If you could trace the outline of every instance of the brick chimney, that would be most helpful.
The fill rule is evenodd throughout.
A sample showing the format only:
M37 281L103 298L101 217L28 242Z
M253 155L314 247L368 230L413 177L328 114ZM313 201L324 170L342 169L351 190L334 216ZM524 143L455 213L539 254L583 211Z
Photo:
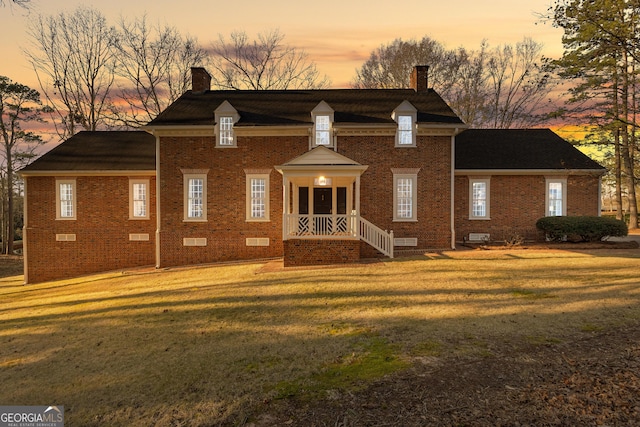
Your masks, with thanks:
M428 75L429 65L415 65L410 76L410 88L414 89L417 93L418 92L428 91Z
M198 93L202 93L211 89L211 77L204 67L191 67L192 81L192 92Z

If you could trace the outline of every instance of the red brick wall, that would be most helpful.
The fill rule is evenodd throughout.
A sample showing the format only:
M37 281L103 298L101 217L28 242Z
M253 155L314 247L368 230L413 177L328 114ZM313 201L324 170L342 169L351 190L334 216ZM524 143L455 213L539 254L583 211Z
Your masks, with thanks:
M284 259L284 267L315 265L324 265L350 263L360 260L360 242L357 240L325 240L303 239L292 239L284 242L285 250L287 255Z
M418 248L442 249L451 247L451 152L450 137L428 136L417 136L417 147L407 148L395 148L393 137L352 136L340 138L338 145L340 153L369 167L361 178L361 215L372 223L385 230L393 230L395 237L414 237L418 239ZM419 168L417 179L417 222L393 222L393 175L392 168ZM372 249L364 248L363 256L369 257L377 253Z
M490 233L491 240L500 241L511 238L517 235L530 240L540 238L535 226L536 221L545 215L545 205L546 183L545 176L509 176L495 175L490 177L490 220L469 220L469 180L467 176L457 176L455 180L455 209L456 239L459 243L471 233ZM567 178L567 215L598 215L598 177L590 176L572 176Z
M161 195L161 230L160 234L161 252L160 266L172 266L235 260L278 257L283 255L282 234L282 176L274 167L308 151L308 137L237 137L237 148L215 148L214 137L161 137L161 161L160 180L163 191ZM208 169L207 182L207 222L183 222L183 169ZM245 169L269 169L270 222L246 222L246 178ZM183 238L207 238L207 247L183 247ZM266 247L246 247L246 238L269 238L270 245Z
M221 261L275 257L283 256L284 250L282 239L282 176L274 168L308 151L308 136L274 137L240 137L237 138L237 148L216 148L213 137L162 137L160 178L163 191L161 195L161 266L183 265ZM338 139L338 152L370 168L361 177L361 215L383 229L394 230L395 237L416 237L420 248L450 248L450 170L451 160L450 137L418 137L417 148L395 148L394 136L343 136ZM393 222L393 175L392 168L420 168L418 175L418 187L417 222ZM246 221L246 169L270 169L270 223L255 223ZM184 169L197 170L208 169L207 202L207 222L183 222L183 173ZM269 247L247 247L244 240L249 237L261 237L270 239ZM207 247L183 247L184 237L207 238ZM366 257L373 256L375 251L365 252Z
M56 177L30 177L26 179L27 196L25 236L27 258L25 274L28 283L33 283L76 276L91 273L154 264L156 219L155 214L155 177L136 177L150 180L150 218L146 220L129 220L129 177L84 177L76 177L77 220L56 220ZM150 241L129 241L129 233L148 233ZM76 241L60 242L56 241L56 234L76 234Z

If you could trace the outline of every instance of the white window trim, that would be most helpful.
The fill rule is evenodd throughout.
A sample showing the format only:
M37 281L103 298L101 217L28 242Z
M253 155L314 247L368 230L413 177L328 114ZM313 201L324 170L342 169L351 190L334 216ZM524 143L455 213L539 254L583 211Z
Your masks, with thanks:
M77 190L76 179L56 179L56 220L77 220ZM60 186L66 184L71 184L72 198L72 216L62 216L61 209L62 205L61 201L61 197Z
M416 147L417 121L417 109L409 102L405 100L392 112L392 118L398 125L396 130L395 143L395 147L401 148ZM401 144L401 131L399 127L400 117L405 117L408 116L411 118L411 144Z
M417 196L418 194L417 189L418 183L417 176L419 169L392 169L393 175L393 222L417 222ZM398 217L398 204L399 200L398 193L398 179L409 179L412 181L411 192L412 192L411 199L411 217Z
M335 147L334 132L333 124L334 122L334 111L325 101L321 101L312 111L311 113L313 124L312 134L310 140L311 147L323 146L326 147ZM321 116L329 118L329 144L318 144L316 139L316 135L317 117Z
M207 222L207 176L208 170L189 171L183 170L183 222ZM202 203L203 215L202 217L188 217L189 205L189 179L202 179L203 183L203 199Z
M216 148L237 148L237 138L235 130L235 123L237 123L240 117L237 111L226 99L214 112L215 124L215 132ZM222 130L220 125L223 117L230 118L233 124L231 131L232 133L232 140L231 144L221 144L221 132Z
M469 220L490 220L490 201L491 197L490 186L490 178L473 178L469 177ZM473 187L474 183L486 183L486 199L485 201L486 205L485 216L478 216L474 214L473 203Z
M130 178L129 181L129 220L148 220L150 217L150 193L149 195L150 187L150 179L134 179ZM134 207L135 203L134 196L134 186L137 184L141 184L145 186L145 216L136 216Z
M256 173L257 172L246 171L246 222L270 222L270 176L268 172ZM252 206L251 181L254 179L263 179L265 182L265 217L252 217Z
M567 216L567 178L546 178L545 187L545 216L551 216L550 211L550 184L558 183L561 184L562 198L562 210L561 215L556 216Z

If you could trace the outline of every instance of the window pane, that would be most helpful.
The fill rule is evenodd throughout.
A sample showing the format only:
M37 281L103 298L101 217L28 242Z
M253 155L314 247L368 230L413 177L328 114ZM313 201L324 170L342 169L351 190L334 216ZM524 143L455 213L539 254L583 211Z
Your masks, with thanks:
M234 145L233 124L233 117L220 117L220 145Z
M147 185L142 183L133 183L133 217L147 217Z
M549 207L548 216L563 216L562 208L563 204L562 183L558 182L550 182L549 185L549 192L548 196L549 202Z
M398 116L398 143L402 145L413 145L412 130L413 132L412 125L412 116Z
M412 179L408 178L399 178L397 181L397 217L400 218L408 219L412 218L412 208L413 204L412 197L413 194L412 189Z
M474 217L486 217L486 200L487 196L486 191L487 184L484 182L473 182L472 185L472 212Z
M203 179L197 178L193 178L188 180L188 218L203 218L203 186L204 184Z
M265 218L266 210L266 180L259 178L253 178L250 183L251 191L251 218Z
M316 145L330 145L330 116L316 116Z
M61 183L60 186L60 216L66 218L71 218L74 216L73 207L73 184L69 183Z

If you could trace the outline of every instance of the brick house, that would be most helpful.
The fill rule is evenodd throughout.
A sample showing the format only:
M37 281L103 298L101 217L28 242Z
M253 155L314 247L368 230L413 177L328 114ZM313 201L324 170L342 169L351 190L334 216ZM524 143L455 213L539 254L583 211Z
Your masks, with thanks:
M30 283L102 271L148 265L164 267L227 261L283 257L285 266L352 262L367 257L393 256L404 250L453 249L457 242L470 239L503 239L515 234L535 239L535 220L545 215L598 215L600 179L604 169L549 130L466 130L466 126L427 84L427 67L414 67L410 89L356 89L261 91L211 91L209 74L202 68L193 68L193 87L139 132L80 132L20 171L25 181L25 282ZM54 257L68 262L49 262Z

